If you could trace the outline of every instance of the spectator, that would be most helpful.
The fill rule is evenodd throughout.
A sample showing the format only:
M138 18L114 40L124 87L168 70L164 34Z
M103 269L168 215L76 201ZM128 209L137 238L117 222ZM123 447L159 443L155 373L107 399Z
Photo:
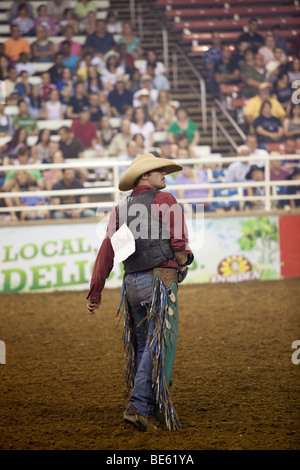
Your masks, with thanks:
M19 8L21 5L25 5L27 8L29 13L29 17L33 19L34 17L34 11L32 5L25 0L15 0L10 9L10 24L18 16L19 12Z
M41 25L36 29L37 39L31 44L32 54L32 60L35 62L42 63L53 62L55 53L55 48L53 43L48 37L48 31L46 27Z
M79 59L80 58L76 55L71 54L71 45L70 41L64 40L61 45L61 49L63 56L63 66L66 67L70 68L72 74L76 73L77 66Z
M81 141L71 133L69 127L63 126L59 129L58 133L60 137L59 148L62 152L65 159L83 158L83 146Z
M168 91L162 89L158 95L157 104L153 107L152 114L152 118L157 130L160 131L167 131L172 123L174 119L174 109L170 103L170 95Z
M196 169L194 168L193 164L182 164L182 171L176 176L175 184L181 185L182 184L196 185L203 184L207 184L208 182L207 174L204 170ZM178 189L177 194L179 199L199 199L199 203L191 203L185 204L185 211L189 206L192 211L196 211L197 204L203 203L201 200L212 196L212 191L205 189ZM204 208L205 212L210 210L211 203L207 202L204 202Z
M53 190L66 190L83 189L84 187L81 181L76 177L75 169L63 169L63 178L53 186ZM54 219L70 218L89 217L95 217L95 212L91 209L81 209L79 205L79 207L75 209L63 209L55 211L53 215ZM52 197L52 204L57 205L88 203L88 196L72 195L64 195L66 196Z
M130 127L130 122L128 119L124 118L121 122L120 128L120 132L117 133L112 139L108 147L108 155L114 157L115 157L126 154L128 142L132 140L131 138Z
M17 154L16 169L21 166L30 164L29 154L29 150L27 147L23 147L18 150ZM6 175L4 184L2 187L4 191L10 191L16 183L16 170L9 170ZM38 185L39 189L44 189L44 184L42 176L39 170L28 170L32 177L32 178L36 180Z
M103 113L99 105L99 98L98 93L90 93L88 96L90 113L91 117L90 116L91 121L97 124L98 124L103 115Z
M111 111L111 107L106 95L104 92L105 91L99 91L98 95L99 101L99 105L101 110L104 116L111 117L112 113Z
M48 3L48 13L49 17L51 17L57 26L62 19L64 14L64 11L69 8L70 8L70 5L69 0L50 0Z
M111 124L110 123L110 119L107 115L103 115L101 119L100 118L99 129L98 134L100 139L99 141L102 148L107 149L108 149L109 145L111 144L112 140L117 133L117 130L112 128Z
M168 130L168 134L170 143L175 143L175 136L183 132L187 134L189 141L189 147L191 148L198 145L200 140L200 134L198 128L193 120L190 119L187 112L183 107L179 106L176 110L175 114L177 119L171 125Z
M5 114L5 104L1 104L0 102L0 137L4 137L9 136L13 134L12 117Z
M271 83L264 82L259 85L259 91L257 95L249 99L247 103L245 108L244 115L245 119L248 124L252 125L255 119L259 116L262 103L266 100L270 101L272 108L272 116L279 118L283 123L286 113L284 109L275 97L271 95L271 91L273 87Z
M274 51L274 59L278 61L281 65L281 67L282 71L287 69L286 68L287 57L285 54L282 48L278 46L275 46Z
M74 29L71 25L67 25L64 31L65 36L65 40L70 44L70 51L69 51L71 56L76 56L77 58L81 58L82 48L81 44L73 40L74 33ZM62 51L64 41L61 41L58 46L58 51Z
M216 85L215 90L219 89L221 88L217 88L221 84L235 84L240 83L241 79L241 75L240 71L231 61L231 57L232 53L228 45L222 45L222 59L215 64L213 75L213 80Z
M18 151L21 148L27 148L27 140L28 134L26 130L24 128L20 127L20 128L16 130L12 136L12 139L6 144L2 147L2 151L7 155L9 160L9 164L13 164L17 161L17 157Z
M89 52L86 52L83 57L83 60L79 63L78 68L76 72L76 74L79 78L81 80L84 82L86 82L88 77L88 70L90 66L93 66L93 54ZM96 66L98 71L99 71L98 66L94 65Z
M49 99L45 102L44 107L44 109L45 119L50 120L62 120L64 117L63 105L61 104L59 93L57 89L52 89L49 94Z
M263 58L261 54L257 53L254 56L253 64L248 63L243 67L243 71L242 75L243 79L244 87L242 92L244 97L249 98L253 97L258 94L259 89L259 85L265 81L265 77L266 71L263 64Z
M145 153L145 140L144 136L140 133L138 133L134 135L132 139L133 140L135 141L137 148L137 152L138 154L142 154Z
M290 110L288 115L284 121L283 127L284 129L284 133L285 137L291 137L296 139L300 139L300 106L297 104L291 104Z
M57 182L63 178L63 173L62 169L56 168L58 169L54 169L46 170L43 174L43 175L45 182L45 189L48 190L52 190L53 187ZM64 159L63 154L61 150L57 150L53 155L51 158L51 163L56 164L64 163Z
M107 32L106 28L106 24L104 20L97 20L95 33L88 35L85 45L87 47L92 47L96 54L104 55L109 51L115 46L115 42L112 34Z
M267 158L269 154L268 154L267 150L259 148L258 149L258 145L257 136L254 134L248 134L246 137L245 141L245 145L249 148L250 152L249 157L252 160L253 157L258 157ZM263 160L255 160L254 163L258 166L263 166L265 165L265 161Z
M145 66L142 66L141 69L142 74L146 74L148 73L147 68L148 65L151 65L153 67L155 76L156 75L165 75L166 73L166 69L163 63L157 59L157 56L155 51L151 49L147 51L146 59L146 63Z
M265 77L265 81L268 82L272 83L274 85L278 79L279 74L280 70L280 62L276 60L271 60L266 64L265 68L266 72Z
M218 32L212 32L211 37L212 46L204 52L203 57L202 63L207 73L209 80L210 83L212 83L213 75L215 66L217 62L221 61L222 57L222 52L221 45L222 41L220 36Z
M68 36L67 33L68 28L71 28L72 34L78 34L79 30L79 25L75 15L74 10L70 8L66 8L64 11L60 21L59 22L59 29L61 34L66 34L64 35ZM71 53L75 55L76 55L75 51L72 47L72 43L71 46ZM66 37L66 39L72 42L70 37ZM81 50L81 46L79 43L80 48Z
M41 96L44 101L48 100L51 90L56 89L56 87L51 81L50 73L48 72L43 72L41 76L42 81L39 86Z
M138 37L134 35L131 25L129 22L124 22L123 27L123 33L121 37L119 38L118 43L125 43L126 47L126 51L130 54L132 54L135 59L141 58L142 56L142 50L139 38Z
M11 25L11 34L10 38L5 41L5 54L11 59L15 62L17 62L22 52L30 53L30 46L27 40L24 38L20 36L20 31L18 26L16 25Z
M88 35L95 33L96 29L96 24L97 20L96 16L97 16L95 11L90 11L84 23L85 34Z
M280 142L283 140L283 128L280 119L272 116L272 106L269 100L265 100L262 104L259 116L254 120L253 125L258 139L259 147L264 148L267 143Z
M173 158L171 152L171 147L170 142L166 140L167 141L163 141L159 142L158 146L160 150L160 157L163 158L167 158L171 159Z
M89 102L84 85L83 81L78 81L75 86L75 95L70 98L66 111L66 115L67 119L79 119L81 110L89 106Z
M250 160L246 161L240 161L231 163L228 168L225 174L225 181L230 183L233 182L246 182L246 176L251 167ZM240 145L237 150L237 156L242 157L250 157L250 151L249 147L245 145Z
M0 56L0 80L2 80L2 81L8 78L8 72L11 65L8 57L4 55Z
M154 89L159 91L164 90L170 90L171 87L168 79L165 75L161 74L155 74L155 69L153 65L151 64L147 64L147 75L151 76L152 81L152 85Z
M91 66L88 67L87 79L84 84L88 94L95 93L97 94L99 91L104 89L103 83L102 81L101 74L97 68L97 67L91 65Z
M122 24L120 21L118 21L116 14L111 10L110 9L107 13L105 21L106 21L107 29L108 32L114 35L118 35L122 34L123 29Z
M123 75L116 76L114 89L109 93L108 98L109 104L110 102L112 116L119 117L124 116L124 106L127 105L132 106L133 102L133 96L131 91L126 88L126 77Z
M273 181L281 181L286 180L290 173L286 168L285 169L282 165L282 160L271 160L270 163L270 180Z
M8 68L8 76L9 77L4 80L6 96L6 104L11 105L12 105L16 104L18 97L17 93L15 92L15 88L18 82L18 78L16 69L13 65Z
M29 80L29 75L27 71L23 70L18 78L21 80L17 82L15 86L14 91L14 92L17 96L18 99L23 99L29 94L31 90L31 86L28 80Z
M143 88L148 89L148 90L150 94L150 105L153 106L157 104L157 102L159 91L153 87L153 81L151 75L147 74L143 74L141 77L141 88ZM139 106L139 103L135 103L134 101L134 106Z
M35 69L32 63L32 62L29 61L29 54L24 52L23 51L20 55L19 60L16 64L16 69L18 77L19 76L21 72L25 71L27 72L29 76L35 75Z
M50 79L51 83L55 84L60 81L62 80L63 70L64 66L63 65L63 60L64 56L61 52L57 52L54 57L54 65L47 71L50 75Z
M11 24L19 27L20 35L24 37L25 36L33 36L35 32L34 27L34 21L30 17L28 8L26 4L21 4L18 9L18 15L14 20L13 19Z
M73 121L71 127L71 133L81 141L84 149L94 148L98 142L97 128L94 122L90 122L90 112L88 106L84 106L81 110L79 114L79 118Z
M290 107L291 103L292 94L293 90L292 90L289 82L288 75L287 73L282 73L278 78L274 85L275 96L279 102L286 111Z
M177 134L175 138L175 142L177 146L177 158L196 158L196 155L194 151L189 147L189 143L188 136L185 132L180 132L182 133ZM184 154L185 153L180 150L184 150L188 152L186 155L188 156L186 157L180 157L182 156L179 156Z
M260 167L256 165L252 165L248 172L246 176L246 180L251 180L256 182L260 182L264 181L264 168ZM265 201L259 200L249 200L246 209L250 208L252 210L265 210ZM251 197L256 196L265 196L265 187L261 187L251 187L247 188L247 196Z
M21 207L34 207L39 206L39 209L35 209L31 211L20 211L20 221L31 220L41 220L50 218L50 214L48 210L43 209L43 205L47 203L46 197L36 196L34 194L35 191L39 190L37 183L28 172L22 171L17 171L16 174L16 183L12 189L12 192L20 191L20 190L30 194L19 197L15 197L12 201L14 206Z
M54 20L48 15L47 6L48 5L40 5L37 10L37 15L38 15L34 22L34 26L36 30L39 26L43 26L47 29L50 36L56 36L58 31L57 30Z
M126 151L118 156L118 160L125 161L130 161L130 162L136 158L138 154L136 142L133 140L129 140L127 143L126 147ZM120 166L119 169L119 177L121 178L124 173L128 168L128 166L123 166L125 167Z
M104 86L106 93L108 93L114 90L114 86L116 83L117 76L119 79L125 71L122 67L118 66L119 54L113 50L106 53L103 59L105 65L102 71L102 78ZM125 81L125 77L124 78Z
M287 178L288 180L299 181L300 179L300 169L299 167L295 167L292 172ZM294 186L287 186L287 192L286 190L287 195L300 195L300 185L296 185ZM300 197L297 199L290 199L289 202L290 207L293 209L300 207Z
M34 117L37 119L44 119L44 114L43 110L44 102L40 93L40 88L38 84L36 84L31 86L31 89L29 95L24 98L24 99L28 106L29 114L29 115Z
M294 57L292 63L291 63L289 68L288 71L289 82L292 84L295 80L300 80L300 60L298 57Z
M139 102L139 107L142 107L145 113L147 122L148 121L152 121L152 108L150 105L150 93L148 89L144 88L142 88L136 92L134 96L134 100Z
M146 121L146 116L144 111L142 107L138 107L134 109L133 118L130 131L132 135L138 134L142 134L144 138L144 147L148 148L153 146L153 135L155 131L155 128L152 121Z
M62 79L58 81L56 85L58 90L60 94L60 99L62 103L62 104L67 105L71 99L72 95L76 93L75 85L72 79L72 76L71 71L68 67L64 67L62 73Z
M231 59L231 63L234 69L239 69L240 71L243 65L247 60L248 55L250 55L252 59L251 64L252 64L254 56L253 51L249 46L250 45L246 42L239 42L235 51L233 53L232 51Z
M74 9L77 20L81 23L80 24L83 28L88 18L89 13L92 12L97 12L97 10L96 6L94 2L90 0L80 0L76 3L75 10Z
M134 56L126 51L126 46L124 43L120 43L115 46L116 51L119 55L118 64L123 70L126 73L131 74L135 67L135 60Z
M276 24L271 27L271 31L275 42L275 47L280 47L283 51L286 55L288 51L287 49L287 45L286 40L282 37L280 36L281 28L280 24Z
M254 52L255 53L257 52L260 47L264 45L264 38L258 33L257 32L258 26L258 22L256 18L251 18L249 19L248 28L248 32L242 33L239 38L237 42L246 42L250 45Z
M32 116L29 115L29 109L27 104L25 100L20 100L18 103L19 110L19 114L15 116L13 120L13 126L15 131L21 127L25 129L28 133L28 135L37 135L39 132L37 121L36 117Z
M49 156L50 158L50 149L49 151L50 138L51 134L49 129L42 129L41 131L40 129L38 140L36 144L31 148L31 155L34 162L41 163L49 163L50 161Z
M139 69L137 68L135 68L131 71L130 76L130 90L133 94L134 95L137 91L141 89L140 80L141 82L141 73Z

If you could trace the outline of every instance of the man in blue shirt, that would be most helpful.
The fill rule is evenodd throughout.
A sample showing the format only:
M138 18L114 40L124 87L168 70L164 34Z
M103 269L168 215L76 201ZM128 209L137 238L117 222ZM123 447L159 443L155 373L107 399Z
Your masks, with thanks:
M124 75L120 75L116 77L116 83L113 91L109 92L108 99L111 106L112 115L118 117L124 115L124 105L133 106L133 95L131 91L125 88L125 82L126 80Z
M97 20L95 33L88 35L85 45L87 47L92 47L95 53L104 55L115 46L115 42L112 34L107 32L106 28L106 24L104 20Z
M70 68L70 69L73 75L76 71L76 65L79 59L79 57L71 54L70 51L71 46L70 42L66 40L62 42L62 52L64 57L63 60L63 66L66 67Z

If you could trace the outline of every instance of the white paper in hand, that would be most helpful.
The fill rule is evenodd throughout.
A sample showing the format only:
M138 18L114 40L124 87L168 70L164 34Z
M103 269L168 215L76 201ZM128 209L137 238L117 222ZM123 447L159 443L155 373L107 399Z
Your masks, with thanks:
M135 252L135 240L133 235L131 231L125 223L112 235L111 240L112 245L115 255L115 263L119 263L127 259L131 254Z

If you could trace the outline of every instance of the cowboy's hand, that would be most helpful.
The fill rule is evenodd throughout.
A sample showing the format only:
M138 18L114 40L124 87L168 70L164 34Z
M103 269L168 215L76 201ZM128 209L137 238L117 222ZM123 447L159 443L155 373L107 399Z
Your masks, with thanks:
M95 313L94 310L99 308L100 304L100 302L96 303L97 302L93 302L89 300L88 300L87 305L87 309L90 315L93 315Z
M188 267L183 268L185 269L179 269L178 272L178 283L179 283L183 282L186 277L187 277L188 271Z

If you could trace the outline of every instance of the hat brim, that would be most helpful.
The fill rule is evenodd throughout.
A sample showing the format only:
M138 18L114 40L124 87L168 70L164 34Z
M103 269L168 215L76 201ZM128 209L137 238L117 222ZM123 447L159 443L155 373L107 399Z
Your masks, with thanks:
M155 157L154 155L148 154L149 158L146 160L141 160L137 163L133 164L133 162L130 166L125 172L121 178L119 184L119 191L128 191L133 189L135 181L144 174L148 172L163 168L167 175L169 174L180 171L182 170L182 166L171 162L169 159Z

